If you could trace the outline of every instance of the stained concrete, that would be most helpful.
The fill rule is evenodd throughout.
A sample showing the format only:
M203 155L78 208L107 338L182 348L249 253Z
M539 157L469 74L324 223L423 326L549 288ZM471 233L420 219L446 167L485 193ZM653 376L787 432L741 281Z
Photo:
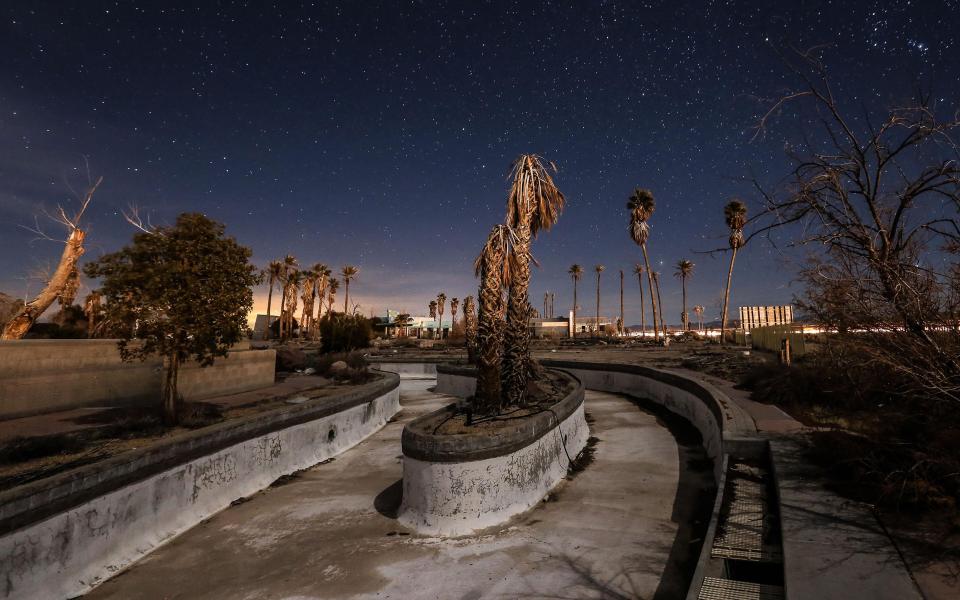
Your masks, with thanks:
M394 516L399 500L401 472L400 435L404 423L453 400L427 391L430 381L402 381L402 414L378 433L331 462L308 469L281 486L274 487L224 511L160 548L134 567L91 592L89 598L546 598L682 597L685 586L681 565L700 550L696 540L677 536L678 525L692 521L689 498L710 485L710 467L692 459L690 439L678 446L677 439L656 417L617 395L587 392L586 406L597 441L593 464L554 491L552 498L507 524L473 537L446 539L419 536L400 526Z

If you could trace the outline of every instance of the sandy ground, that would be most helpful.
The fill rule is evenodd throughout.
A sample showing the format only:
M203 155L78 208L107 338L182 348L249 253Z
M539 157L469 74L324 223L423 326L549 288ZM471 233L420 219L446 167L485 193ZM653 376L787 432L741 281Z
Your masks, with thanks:
M90 594L88 598L467 598L563 598L680 597L687 581L680 565L700 549L687 538L691 496L709 487L710 472L689 466L698 463L688 440L680 442L657 418L620 396L588 391L586 406L597 442L594 462L574 479L563 483L547 501L507 524L471 538L445 539L420 536L401 527L393 517L399 498L402 471L399 438L404 423L451 400L428 391L433 381L405 380L402 385L402 414L378 433L331 462L308 469L284 485L268 489L220 513L177 538Z

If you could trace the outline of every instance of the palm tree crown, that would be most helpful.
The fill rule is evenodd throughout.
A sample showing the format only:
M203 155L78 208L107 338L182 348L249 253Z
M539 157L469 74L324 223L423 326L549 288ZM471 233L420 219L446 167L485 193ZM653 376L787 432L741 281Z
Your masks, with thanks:
M683 279L689 277L692 273L696 265L687 259L681 259L676 263L674 276Z

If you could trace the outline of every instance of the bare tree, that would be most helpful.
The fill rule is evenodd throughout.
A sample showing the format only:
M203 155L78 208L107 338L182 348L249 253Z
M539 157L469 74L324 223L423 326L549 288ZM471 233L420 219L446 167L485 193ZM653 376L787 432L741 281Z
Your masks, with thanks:
M74 281L78 283L77 266L79 260L84 253L85 230L81 228L83 216L102 180L101 176L88 189L81 201L79 211L69 216L62 206L58 206L56 213L48 216L67 230L67 238L63 240L64 248L58 265L45 286L35 298L25 304L5 325L0 339L10 340L22 338L39 317L59 298L64 297L64 293L68 291ZM43 232L38 224L36 228L31 230L43 239L52 239Z

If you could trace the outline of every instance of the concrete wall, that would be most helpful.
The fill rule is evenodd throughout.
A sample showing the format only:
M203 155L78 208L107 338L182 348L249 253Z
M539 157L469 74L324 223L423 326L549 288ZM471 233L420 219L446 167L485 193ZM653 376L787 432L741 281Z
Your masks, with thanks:
M597 364L577 364L571 361L555 361L543 360L542 365L561 369L576 376L587 389L630 395L650 400L659 404L693 424L701 434L704 446L715 467L715 480L720 480L725 440L736 441L739 437L756 433L750 418L721 392L706 383L695 381L677 373L629 365ZM461 397L472 395L475 389L475 375L471 376L468 369L439 365L437 391Z
M583 387L578 392L580 399L577 408L550 431L527 446L508 454L481 460L461 462L433 462L405 456L403 463L403 499L398 517L402 523L423 533L436 535L459 536L502 523L534 506L567 475L570 457L576 457L587 443L589 432L583 409Z
M398 374L403 379L432 379L436 377L436 369L437 365L435 363L413 362L405 362L399 361L393 362L379 361L370 361L371 366L382 371L390 372Z
M120 359L116 340L19 340L0 342L0 419L86 406L150 403L158 402L162 379L162 362L155 357L143 362L124 363ZM239 350L205 368L192 361L185 364L179 373L179 388L187 401L270 386L274 381L275 350Z
M0 598L65 598L82 594L173 537L228 506L233 501L261 490L281 476L306 468L346 450L381 428L399 409L399 389L397 379L390 376L393 388L365 402L336 413L253 437L95 497L79 505L9 533L0 540Z

